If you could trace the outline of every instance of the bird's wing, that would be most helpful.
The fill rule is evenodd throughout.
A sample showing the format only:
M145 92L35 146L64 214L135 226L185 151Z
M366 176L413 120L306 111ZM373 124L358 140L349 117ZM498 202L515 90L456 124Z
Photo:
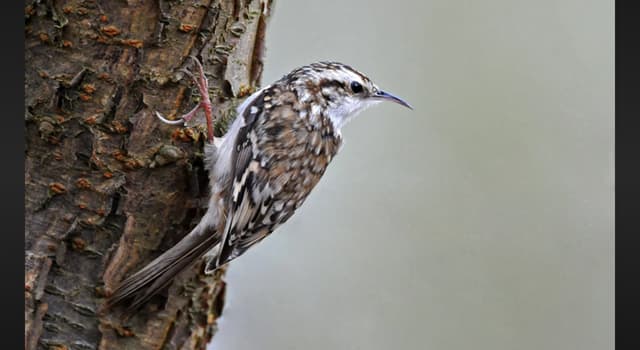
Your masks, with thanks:
M230 261L243 253L250 247L263 239L293 215L319 180L341 143L341 139L330 131L329 121L316 120L315 122L301 116L297 106L297 98L292 92L274 91L266 89L245 107L240 117L244 117L244 123L237 133L231 157L231 189L228 194L226 226L224 230L215 266L206 266L209 271Z
M286 209L281 201L274 207L274 199L280 195L284 184L290 175L285 169L277 167L278 159L283 159L283 150L276 145L282 145L281 133L287 128L279 123L278 118L270 118L269 115L286 111L293 114L290 104L274 107L269 104L265 106L264 96L257 96L243 111L244 124L238 131L231 159L232 169L232 189L229 193L226 224L215 268L230 261L264 238L286 219L280 212ZM277 138L278 142L273 142Z

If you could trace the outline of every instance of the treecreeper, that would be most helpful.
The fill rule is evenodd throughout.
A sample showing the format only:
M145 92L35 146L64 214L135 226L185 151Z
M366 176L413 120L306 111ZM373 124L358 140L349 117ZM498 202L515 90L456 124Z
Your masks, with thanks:
M208 83L201 63L193 57L198 72L194 74L187 72L194 81L201 95L201 101L193 110L176 120L169 120L156 112L158 119L169 124L182 124L193 118L199 110L204 110L207 126L207 141L205 145L206 167L209 173L210 195L207 211L196 226L181 241L125 280L113 291L105 304L106 309L122 303L130 310L137 309L171 282L175 276L200 258L206 258L205 273L211 273L239 256L269 235L294 214L318 182L341 147L342 141L341 128L356 115L368 107L382 101L390 101L411 108L407 102L381 89L367 76L347 65L336 62L318 62L295 69L275 82L251 94L237 109L237 115L226 134L220 138L214 137L211 104L208 94Z

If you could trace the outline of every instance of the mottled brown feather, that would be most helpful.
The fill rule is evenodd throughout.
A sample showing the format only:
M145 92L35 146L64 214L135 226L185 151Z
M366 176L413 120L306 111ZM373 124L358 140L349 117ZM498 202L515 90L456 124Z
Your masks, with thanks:
M299 208L320 179L329 163L340 147L341 137L334 129L329 117L322 115L313 115L310 109L301 114L301 107L294 92L283 90L282 86L275 85L265 91L250 105L245 109L245 124L239 134L234 149L235 159L233 192L229 201L229 213L226 231L223 237L221 249L215 266L209 266L208 270L222 265L241 255L250 247L265 238L290 217ZM305 119L300 115L311 116Z

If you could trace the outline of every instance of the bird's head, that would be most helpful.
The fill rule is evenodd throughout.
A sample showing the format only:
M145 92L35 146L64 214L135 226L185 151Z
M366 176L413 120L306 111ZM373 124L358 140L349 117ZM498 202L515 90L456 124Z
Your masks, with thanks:
M296 90L301 103L309 104L312 114L323 113L331 119L335 127L339 129L357 114L370 106L383 101L391 101L411 109L410 105L402 99L382 90L365 75L349 66L338 62L318 62L296 69L281 80Z

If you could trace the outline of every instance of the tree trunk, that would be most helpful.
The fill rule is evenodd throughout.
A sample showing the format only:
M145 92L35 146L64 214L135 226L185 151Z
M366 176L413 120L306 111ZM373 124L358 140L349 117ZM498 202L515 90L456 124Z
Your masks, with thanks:
M199 263L181 274L163 295L158 295L129 319L98 311L110 291L127 276L136 271L181 239L197 222L204 211L209 188L202 161L203 123L187 128L162 124L154 115L154 110L173 117L185 113L196 105L195 87L181 69L195 70L189 55L201 57L209 78L217 136L223 133L241 99L256 89L261 73L265 22L270 7L269 0L157 1L33 0L25 6L25 137L25 342L28 349L204 349L215 331L224 300L225 285L221 275L205 276Z

